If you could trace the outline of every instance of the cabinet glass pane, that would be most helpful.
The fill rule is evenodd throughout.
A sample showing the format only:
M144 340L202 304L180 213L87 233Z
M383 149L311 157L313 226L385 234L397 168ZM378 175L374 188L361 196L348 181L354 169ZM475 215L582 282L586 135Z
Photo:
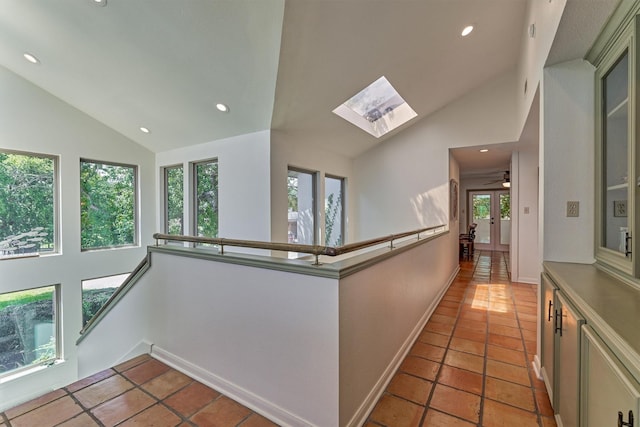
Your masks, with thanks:
M627 213L628 183L628 80L629 76L628 65L628 52L625 52L611 70L604 78L603 85L603 147L603 196L602 217L604 222L603 227L603 244L609 249L624 253L626 236L629 229L629 223Z

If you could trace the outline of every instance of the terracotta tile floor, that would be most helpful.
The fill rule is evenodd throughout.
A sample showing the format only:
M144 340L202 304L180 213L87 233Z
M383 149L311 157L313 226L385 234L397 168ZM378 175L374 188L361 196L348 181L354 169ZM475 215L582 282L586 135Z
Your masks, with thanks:
M110 369L101 372L34 400L0 413L0 427L79 427L112 426L132 427L136 426L175 427L197 426L201 427L224 426L263 427L276 426L272 422L230 399L147 355L143 355Z
M460 272L369 417L365 427L456 426L556 426L544 384L535 378L531 368L531 361L535 353L537 300L535 286L510 282L506 253L477 252L472 260L462 262ZM145 354L0 414L0 427L31 427L154 426L158 427L215 426L263 427L276 425L247 408Z
M365 427L401 427L496 426L541 427L556 426L546 390L542 382L535 377L531 365L536 349L537 286L511 282L508 267L508 253L477 251L472 260L460 262L461 271L437 308L370 415Z

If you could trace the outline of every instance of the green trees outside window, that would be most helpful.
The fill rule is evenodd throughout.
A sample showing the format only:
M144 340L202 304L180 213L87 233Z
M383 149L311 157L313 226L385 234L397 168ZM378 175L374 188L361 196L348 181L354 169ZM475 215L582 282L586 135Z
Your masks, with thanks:
M218 164L216 160L194 163L195 196L194 196L196 217L194 222L196 226L195 232L197 236L212 237L218 237Z
M53 362L58 356L56 341L57 295L56 285L39 288L0 294L0 375L13 370L39 364Z
M22 153L0 152L0 257L55 250L55 190L56 162L53 157Z
M184 233L183 219L184 213L184 200L183 171L183 166L175 166L164 168L165 190L165 230L166 234L183 235Z
M81 211L81 249L92 249L132 245L136 244L136 166L131 166L81 160L80 165Z
M325 176L325 245L330 246L339 246L343 244L344 220L344 208L343 204L344 196L344 178Z

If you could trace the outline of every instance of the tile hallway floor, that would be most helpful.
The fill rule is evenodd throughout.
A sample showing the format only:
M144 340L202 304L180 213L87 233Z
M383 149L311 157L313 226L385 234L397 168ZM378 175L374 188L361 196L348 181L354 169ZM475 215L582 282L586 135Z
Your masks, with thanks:
M365 427L402 427L425 426L433 427L498 426L539 427L556 426L544 384L536 378L531 365L536 349L537 294L535 285L511 283L508 268L508 253L499 252L477 251L472 260L460 262L461 271L437 308L370 415Z
M549 401L543 384L533 376L530 363L535 353L537 300L535 286L510 282L506 253L476 252L473 260L462 262L460 272L372 412L364 427L398 427L495 426L542 427L555 426ZM243 406L154 359L146 355L134 359L4 412L0 414L0 427L83 427L106 426L204 427L215 426L270 427L274 424Z
M272 427L276 425L245 407L147 355L143 355L114 367L6 411L0 414L0 427L87 427L102 426L143 427L188 427L238 426L245 427Z

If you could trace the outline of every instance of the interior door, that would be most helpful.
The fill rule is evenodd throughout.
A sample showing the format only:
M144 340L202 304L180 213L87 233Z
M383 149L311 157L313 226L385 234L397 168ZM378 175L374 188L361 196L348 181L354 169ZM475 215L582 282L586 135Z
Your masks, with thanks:
M476 230L475 247L482 250L503 251L509 251L509 247L511 236L510 194L508 190L489 190L487 191L469 191L469 207L468 211L471 217L469 223L474 223L478 224Z

